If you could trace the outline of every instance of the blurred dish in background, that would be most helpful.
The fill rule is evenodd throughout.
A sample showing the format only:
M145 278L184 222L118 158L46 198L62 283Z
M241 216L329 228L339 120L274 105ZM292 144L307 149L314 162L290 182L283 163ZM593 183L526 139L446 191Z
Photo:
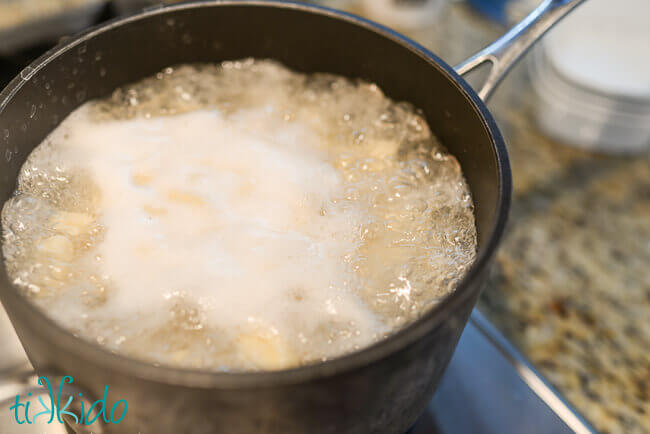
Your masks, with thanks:
M540 0L467 0L467 2L476 10L488 18L501 24L511 26L520 21L542 2Z
M637 153L650 150L650 58L648 50L650 46L650 27L647 22L650 15L650 2L646 0L626 0L625 7L621 8L619 3L608 0L591 0L564 21L542 41L531 57L529 67L533 88L538 102L535 106L535 119L543 132L560 141L577 146L605 152L620 153Z
M8 55L38 43L49 42L55 42L60 36L77 32L93 24L107 0L0 0L0 55Z
M371 19L391 27L404 30L415 30L432 26L432 24L441 13L444 8L450 1L448 0L362 0L361 4L364 14Z
M393 29L407 36L435 53L440 57L448 61L453 50L452 31L447 24L451 7L452 0L356 0L348 10ZM468 54L462 53L462 59Z

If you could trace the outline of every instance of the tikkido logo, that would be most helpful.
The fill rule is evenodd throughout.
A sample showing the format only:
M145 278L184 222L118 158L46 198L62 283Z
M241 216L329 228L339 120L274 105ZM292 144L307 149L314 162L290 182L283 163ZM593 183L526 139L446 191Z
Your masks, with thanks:
M86 411L84 402L85 398L82 393L75 390L73 394L67 393L64 389L65 383L72 384L74 380L71 376L63 376L60 381L56 399L50 381L46 376L40 376L37 383L44 388L44 393L34 393L38 398L40 405L36 414L34 407L38 407L38 404L32 405L31 399L33 394L29 391L23 403L20 395L16 395L14 404L9 408L17 424L34 424L42 417L49 417L46 423L50 424L54 422L64 423L63 417L68 424L91 425L101 417L105 424L118 424L125 418L128 408L127 400L123 399L116 401L108 413L107 404L107 399L109 391L109 386L105 385L103 398L90 403ZM76 394L79 399L75 402Z

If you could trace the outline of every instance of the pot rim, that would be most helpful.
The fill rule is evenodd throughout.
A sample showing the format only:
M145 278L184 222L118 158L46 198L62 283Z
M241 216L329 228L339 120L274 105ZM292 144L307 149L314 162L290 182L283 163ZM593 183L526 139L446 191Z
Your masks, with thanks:
M187 9L228 6L281 8L325 16L365 28L395 42L424 60L445 75L465 97L481 120L489 135L494 149L498 174L498 193L496 214L485 244L478 252L476 259L455 290L420 318L391 335L361 350L323 362L277 371L243 372L217 372L207 369L181 368L155 364L115 353L94 342L75 336L48 316L43 311L20 294L19 289L6 280L0 287L6 294L15 299L33 319L27 323L36 334L46 334L49 341L104 369L117 371L159 383L202 388L216 387L225 389L269 387L316 380L354 371L383 359L414 343L446 320L446 313L454 310L481 288L479 280L489 265L499 244L505 228L511 200L511 171L505 143L490 112L474 90L447 64L431 52L412 40L382 25L349 13L325 7L281 0L205 0L148 8L137 14L123 18L118 18L91 28L52 48L31 63L0 92L0 115L16 93L35 73L62 54L98 35L141 19Z

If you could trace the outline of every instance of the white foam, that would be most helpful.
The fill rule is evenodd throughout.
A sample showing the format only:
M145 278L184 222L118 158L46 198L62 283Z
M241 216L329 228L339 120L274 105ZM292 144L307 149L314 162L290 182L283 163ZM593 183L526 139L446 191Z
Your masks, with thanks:
M334 210L321 216L321 211L333 198L343 195L343 181L319 148L319 139L307 129L292 125L262 136L249 128L250 118L245 113L227 121L216 111L199 111L170 117L93 123L82 110L68 119L61 131L74 131L61 147L69 164L89 168L95 181L101 188L101 224L106 228L103 242L98 245L97 252L102 258L102 271L111 277L116 289L109 299L110 315L120 316L156 310L175 296L186 295L203 307L209 326L235 327L251 321L262 322L280 330L287 329L284 298L277 295L297 289L306 294L299 313L308 328L316 328L329 314L357 323L364 333L380 331L379 322L354 294L342 288L343 282L355 279L342 257L357 250L359 242L358 228L364 213L356 209ZM143 186L133 182L138 176L147 178Z

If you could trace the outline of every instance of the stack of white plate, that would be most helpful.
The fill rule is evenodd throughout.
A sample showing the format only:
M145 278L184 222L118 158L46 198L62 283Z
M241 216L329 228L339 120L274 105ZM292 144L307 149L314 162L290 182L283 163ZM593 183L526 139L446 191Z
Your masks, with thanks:
M449 0L362 0L361 5L363 9L363 13L371 19L388 26L407 31L411 30L415 30L435 25L435 19L449 2Z
M606 152L629 153L638 153L650 150L650 0L627 0L621 3L608 0L589 0L548 34L540 45L532 54L529 68L536 97L535 114L537 123L546 134L560 141L582 147Z

